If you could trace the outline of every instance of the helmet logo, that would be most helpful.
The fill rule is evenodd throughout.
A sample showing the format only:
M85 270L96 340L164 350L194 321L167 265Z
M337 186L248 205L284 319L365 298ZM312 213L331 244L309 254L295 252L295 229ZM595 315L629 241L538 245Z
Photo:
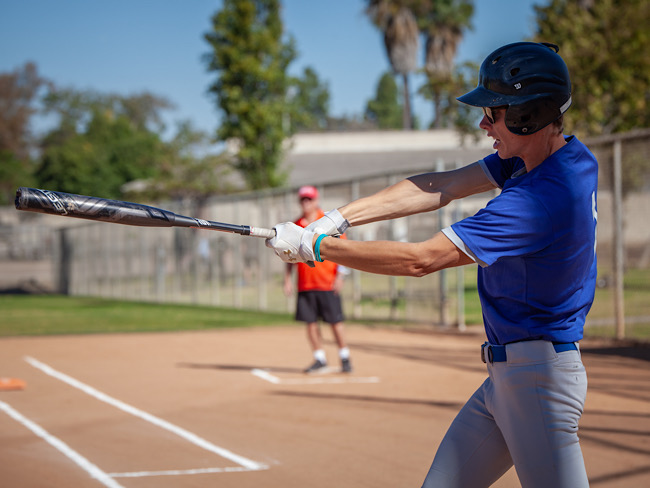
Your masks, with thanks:
M521 83L516 83L514 86L517 90L521 89L521 85L522 87Z

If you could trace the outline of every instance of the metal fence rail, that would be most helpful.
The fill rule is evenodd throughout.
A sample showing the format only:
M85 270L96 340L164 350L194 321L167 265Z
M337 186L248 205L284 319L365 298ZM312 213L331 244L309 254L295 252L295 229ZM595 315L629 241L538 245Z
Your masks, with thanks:
M131 300L185 303L275 311L293 311L294 297L283 296L284 264L265 247L264 240L205 230L133 227L102 223L91 223L41 215L15 216L5 208L0 217L9 215L15 222L0 227L0 267L5 275L1 285L12 279L5 272L37 261L52 262L50 284L56 290L73 295L89 295ZM599 283L596 301L589 317L589 324L615 326L622 336L624 323L628 321L628 335L640 324L650 324L650 228L646 221L650 211L650 131L646 130L586 141L600 162L600 184L598 202L598 249ZM366 320L400 320L462 326L466 323L479 323L481 319L475 298L475 268L470 266L436 273L422 278L385 277L353 271L342 294L346 316ZM202 209L192 207L189 202L159 205L179 213L218 221L265 227L296 218L299 210L294 189L212 198ZM361 240L386 239L408 241L426 240L441 228L477 211L497 193L491 192L452 203L440 211L349 229L348 238ZM322 208L335 208L361 196L370 194L419 171L401 171L320 186ZM66 227L53 229L44 223Z

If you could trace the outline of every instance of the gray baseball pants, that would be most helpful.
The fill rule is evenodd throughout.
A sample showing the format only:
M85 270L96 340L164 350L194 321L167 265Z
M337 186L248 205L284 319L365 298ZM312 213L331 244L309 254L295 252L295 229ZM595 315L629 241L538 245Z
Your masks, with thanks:
M579 351L556 352L551 341L527 341L506 345L507 361L486 364L489 376L463 407L451 425L440 445L422 488L471 488L488 487L501 477L513 464L523 488L581 488L589 486L577 432L586 397L587 379Z

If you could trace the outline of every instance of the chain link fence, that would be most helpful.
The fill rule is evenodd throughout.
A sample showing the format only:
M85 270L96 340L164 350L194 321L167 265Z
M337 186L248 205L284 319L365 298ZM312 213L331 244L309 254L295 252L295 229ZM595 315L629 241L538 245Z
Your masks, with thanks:
M6 289L49 289L62 293L129 300L184 303L293 313L295 296L283 296L284 264L265 246L263 239L197 229L145 228L75 220L3 209L0 213L0 285ZM650 227L645 220L650 214L650 131L646 130L585 141L600 161L600 185L598 199L598 255L599 279L595 302L588 320L588 332L648 337L650 328ZM370 321L402 321L461 327L482 322L476 291L475 265L438 272L422 278L386 277L355 271L348 277L343 293L344 311L349 318ZM160 203L162 207L184 215L237 224L268 227L280 221L294 220L299 212L295 188L212 198L200 209L188 202ZM497 192L489 192L452 203L439 211L349 229L348 238L359 240L385 239L411 242L429 239L436 231L479 210ZM319 186L323 209L334 208L422 171L400 171ZM430 170L453 169L441 162Z
M598 226L597 249L599 275L595 301L588 318L589 332L615 336L620 339L626 337L649 338L650 333L650 227L646 220L650 215L650 128L596 138L585 141L599 162Z

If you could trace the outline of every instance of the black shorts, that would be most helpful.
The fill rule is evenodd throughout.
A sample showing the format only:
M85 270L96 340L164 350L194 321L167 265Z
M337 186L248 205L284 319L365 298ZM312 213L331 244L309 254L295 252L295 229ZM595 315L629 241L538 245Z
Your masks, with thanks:
M330 324L335 324L344 320L341 303L340 296L333 291L304 291L298 293L295 320L308 323L317 322L319 318Z

